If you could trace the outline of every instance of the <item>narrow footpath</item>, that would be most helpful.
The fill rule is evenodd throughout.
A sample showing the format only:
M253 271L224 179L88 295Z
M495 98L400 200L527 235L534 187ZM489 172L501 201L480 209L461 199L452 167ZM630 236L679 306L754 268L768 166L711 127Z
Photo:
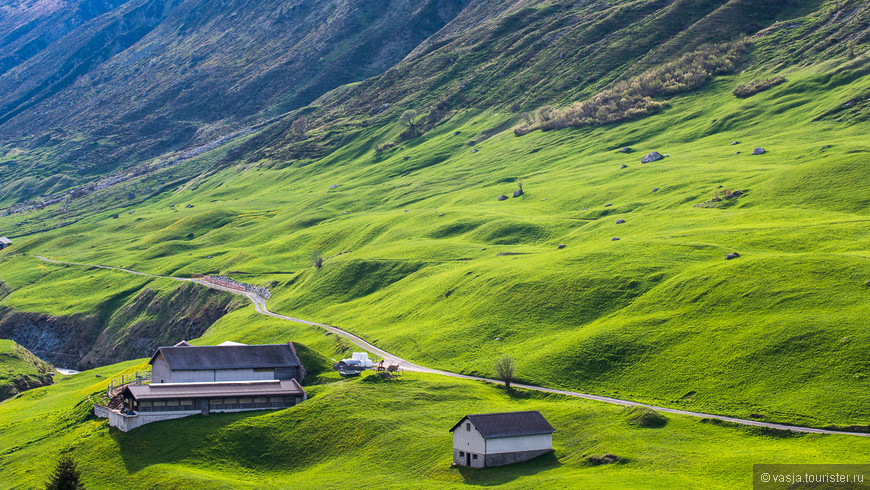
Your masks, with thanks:
M330 325L291 317L272 312L267 309L265 300L256 294L227 288L198 279L164 276L145 273L123 268L100 265L58 261L35 255L36 259L55 264L86 267L94 267L143 276L168 279L183 282L191 282L214 289L245 296L251 300L256 311L260 314L287 321L319 327L325 330L348 340L365 350L383 358L387 364L398 364L402 370L445 376L455 378L480 381L496 384L502 384L499 380L459 374L425 367L410 362L381 349L353 334ZM572 391L548 388L531 385L513 383L514 387L524 389L556 394L618 405L644 407L665 413L701 418L715 419L736 424L806 433L841 435L864 437L870 437L870 433L850 432L788 425L675 409L644 404L632 401Z

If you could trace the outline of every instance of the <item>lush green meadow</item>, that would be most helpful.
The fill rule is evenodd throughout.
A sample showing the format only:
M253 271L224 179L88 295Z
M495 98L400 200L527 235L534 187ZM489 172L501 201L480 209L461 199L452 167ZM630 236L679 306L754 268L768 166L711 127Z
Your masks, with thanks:
M400 127L376 128L320 161L263 161L222 171L134 207L105 212L60 230L21 238L14 248L4 252L1 278L16 289L2 303L23 310L58 313L85 311L121 290L160 286L159 281L114 272L40 263L27 253L76 262L122 266L157 274L223 273L272 288L271 310L341 326L420 364L468 373L492 374L493 361L505 353L515 356L523 380L669 405L811 425L868 425L867 321L870 276L866 123L823 115L867 90L867 58L781 72L789 81L743 100L729 93L736 84L769 75L760 72L720 77L700 91L678 97L664 113L617 126L532 133L518 138L506 130L472 147L465 143L481 130L502 125L508 113L462 111L424 136L376 155L370 144L394 138ZM697 207L725 189L745 191L740 197ZM517 178L524 180L525 196L498 202L495 197L513 192ZM328 257L322 270L310 266L310 254L316 250ZM669 157L643 165L640 157L655 149ZM43 301L51 290L69 299L55 304ZM742 257L726 262L722 256L734 250ZM765 147L767 154L751 155L754 147Z
M140 360L69 376L50 387L36 389L0 404L0 468L4 473L3 487L26 488L40 486L60 453L73 455L89 488L236 488L339 487L351 480L357 484L393 488L454 487L465 484L488 486L562 488L664 487L749 488L753 463L864 463L870 439L851 436L800 435L713 424L687 417L669 416L665 427L647 428L638 423L639 414L626 408L544 394L517 392L509 394L502 388L486 384L412 373L387 383L372 375L350 380L321 377L307 388L311 399L295 407L279 411L197 416L152 424L125 434L92 417L86 395L103 390L110 375L143 367ZM483 471L451 468L451 426L466 413L539 409L556 428L554 454L517 465ZM613 453L622 459L617 464L595 465L586 458ZM293 325L285 327L286 334L307 338L310 334Z

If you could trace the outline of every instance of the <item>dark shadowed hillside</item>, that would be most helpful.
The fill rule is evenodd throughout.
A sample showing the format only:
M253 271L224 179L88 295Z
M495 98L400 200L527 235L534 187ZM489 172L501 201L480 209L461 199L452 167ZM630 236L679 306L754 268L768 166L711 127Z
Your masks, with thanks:
M319 2L267 0L263 1L131 0L88 21L70 24L67 32L55 29L55 16L74 15L79 6L63 5L31 29L34 36L53 36L43 48L10 66L0 78L0 137L17 148L1 199L26 199L54 187L59 174L65 176L68 185L125 165L141 162L166 152L217 138L240 126L305 105L334 87L384 72L461 11L465 0L396 1L346 0ZM10 28L0 51L16 51L15 29ZM16 20L30 11L15 12ZM9 180L20 180L20 185L9 185Z

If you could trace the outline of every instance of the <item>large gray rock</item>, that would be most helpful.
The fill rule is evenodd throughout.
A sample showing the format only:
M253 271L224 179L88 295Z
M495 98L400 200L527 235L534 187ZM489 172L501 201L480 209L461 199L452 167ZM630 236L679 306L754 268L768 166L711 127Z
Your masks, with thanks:
M497 199L499 200L497 201L502 201L507 199L509 198L505 195L499 195Z
M752 154L754 155L758 155L766 153L766 150L760 147L758 147L754 149Z
M653 151L641 158L641 163L648 163L656 161L662 159L663 157L661 154L656 151Z

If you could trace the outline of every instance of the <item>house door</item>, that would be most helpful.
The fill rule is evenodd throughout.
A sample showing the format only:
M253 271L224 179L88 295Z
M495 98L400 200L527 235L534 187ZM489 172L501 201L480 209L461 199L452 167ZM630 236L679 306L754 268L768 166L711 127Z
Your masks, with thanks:
M204 415L208 415L209 413L209 400L207 399L201 399L200 402L201 413Z
M466 466L471 466L471 454L467 452L466 453Z

